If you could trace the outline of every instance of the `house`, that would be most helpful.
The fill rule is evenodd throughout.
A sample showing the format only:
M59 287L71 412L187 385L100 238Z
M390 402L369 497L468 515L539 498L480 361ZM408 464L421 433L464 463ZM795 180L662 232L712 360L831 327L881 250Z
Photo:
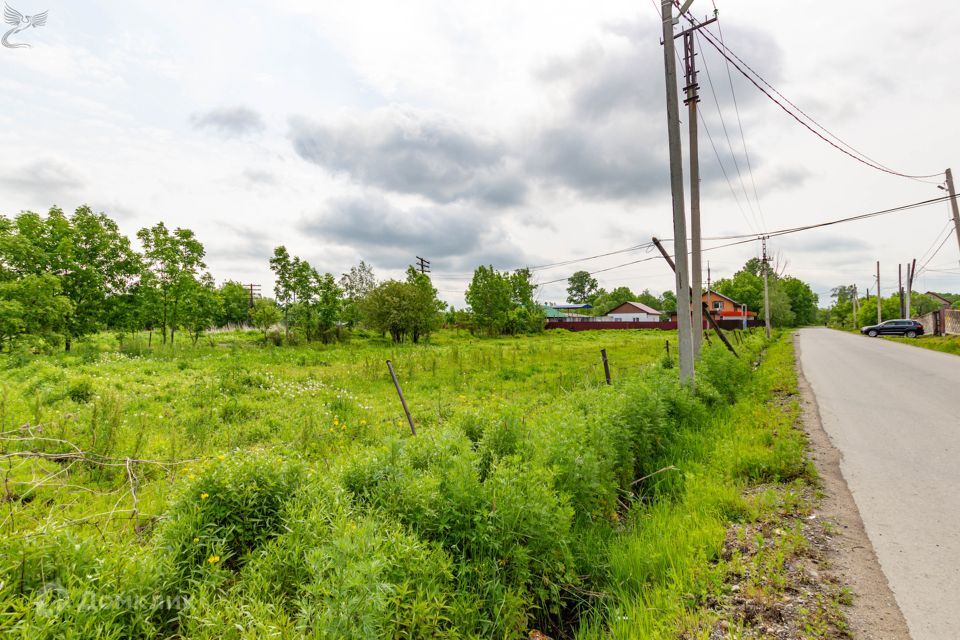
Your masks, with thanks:
M706 304L714 320L724 328L735 328L739 326L754 326L757 312L748 310L746 306L727 296L712 290L708 290L702 293L702 302ZM677 314L675 310L671 315L671 321L676 321Z
M753 318L758 314L754 311L750 311L742 304L736 301L731 298L713 290L709 290L702 293L702 301L706 303L709 310L714 319L735 319L739 320Z
M652 308L642 303L633 301L627 301L608 312L605 317L615 321L638 322L660 322L661 311Z

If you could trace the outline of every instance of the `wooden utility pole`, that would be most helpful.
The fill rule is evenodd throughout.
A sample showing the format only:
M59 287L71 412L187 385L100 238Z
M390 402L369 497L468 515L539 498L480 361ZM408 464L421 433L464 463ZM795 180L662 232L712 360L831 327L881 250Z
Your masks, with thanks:
M676 294L677 302L679 361L680 378L682 382L694 382L694 360L691 327L687 239L684 200L684 193L676 67L673 27L673 0L661 0L663 52L664 56L669 155L673 211L674 253L677 265L676 274Z
M430 261L416 255L417 262L417 266L422 274L430 273Z
M686 97L684 102L688 108L690 184L691 212L691 244L692 326L693 350L695 358L699 356L704 333L702 303L702 267L700 207L700 180L698 154L698 124L697 105L699 101L695 62L694 35L692 28L683 33L686 85Z
M396 390L401 401L402 406L406 416L412 435L416 437L416 430L413 419L395 372L391 361L387 359L386 363Z
M902 264L898 264L898 293L899 311L900 311L899 318L905 318L904 307L904 293L902 273Z
M765 332L768 339L771 337L771 320L769 298L768 276L769 268L766 247L766 236L762 236L762 246L763 256L762 260L763 270L764 300L765 326Z
M947 188L950 198L953 220L959 248L960 246L960 209L958 209L957 197L956 194L951 170L949 167L945 172Z
M704 315L708 323L715 331L719 337L731 353L737 357L740 357L724 335L722 330L712 315L706 308L706 303L702 301L701 305L705 312ZM671 269L676 272L677 268L674 262L664 248L661 242L656 238L652 238L652 241L663 257Z
M877 324L881 324L882 320L881 298L880 293L880 263L881 262L877 261L876 266L876 277L877 309Z

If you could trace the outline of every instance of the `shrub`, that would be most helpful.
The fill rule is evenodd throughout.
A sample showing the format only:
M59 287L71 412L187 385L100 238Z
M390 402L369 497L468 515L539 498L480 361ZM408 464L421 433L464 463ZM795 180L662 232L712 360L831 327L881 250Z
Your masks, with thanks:
M92 382L86 378L81 378L71 382L67 389L67 396L76 403L82 404L87 402L92 398L94 391Z
M161 532L160 542L163 553L169 562L168 583L182 589L191 582L218 571L236 570L244 564L246 556L280 531L285 506L301 484L303 472L300 464L260 453L232 456L223 461L213 463L183 490L171 507L168 521Z

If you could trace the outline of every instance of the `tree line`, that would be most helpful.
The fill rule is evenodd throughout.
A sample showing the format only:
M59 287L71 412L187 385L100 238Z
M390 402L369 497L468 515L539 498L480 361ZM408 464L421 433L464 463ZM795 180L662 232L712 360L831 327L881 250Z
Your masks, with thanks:
M591 315L605 315L618 306L628 301L640 302L662 312L665 319L678 308L674 291L665 291L657 297L647 289L635 294L627 287L619 287L609 291L600 287L598 281L585 271L577 271L568 280L567 301L574 304L589 304L593 307L584 311ZM792 276L780 275L771 269L768 274L768 291L772 325L789 327L815 324L818 319L818 297L806 283ZM711 289L743 304L764 317L763 274L764 265L760 259L752 258L730 278L723 278L711 284Z
M147 342L173 343L181 331L195 344L205 331L215 327L254 326L276 342L309 341L330 342L342 339L355 327L375 331L397 342L419 342L445 324L460 326L483 336L543 331L544 313L536 301L529 271L501 272L489 266L478 267L465 294L469 308L457 311L440 300L429 276L409 267L403 279L376 280L372 267L362 261L338 278L311 266L307 260L290 254L284 246L276 247L268 264L275 277L274 297L255 299L249 288L232 280L217 286L205 263L205 248L191 229L170 229L162 222L136 232L139 250L110 217L82 205L69 215L55 206L45 215L25 211L13 217L0 216L0 348L9 350L18 344L28 349L69 348L76 340L100 331L114 331L120 344L133 333L148 332Z
M863 294L856 289L855 285L840 285L831 289L831 304L828 308L821 310L821 323L839 329L856 329L878 323L876 295ZM912 292L910 299L910 310L902 314L900 296L895 293L887 297L880 297L880 321L909 317L914 318L944 307L944 302L924 293ZM938 293L937 295L949 302L954 309L960 309L960 294ZM854 298L858 303L854 314Z

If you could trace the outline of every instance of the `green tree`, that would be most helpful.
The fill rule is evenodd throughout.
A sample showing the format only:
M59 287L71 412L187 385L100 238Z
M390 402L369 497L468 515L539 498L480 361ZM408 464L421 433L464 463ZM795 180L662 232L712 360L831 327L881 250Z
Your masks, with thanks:
M438 298L438 292L433 286L429 276L418 271L412 266L408 266L406 283L408 290L406 294L409 299L408 320L409 331L413 342L418 343L421 338L426 338L440 327L442 320L442 312L447 305Z
M815 324L817 320L818 295L812 291L808 284L792 276L786 276L778 280L778 284L785 294L789 301L790 308L794 315L792 326L803 326Z
M168 331L172 343L175 330L179 323L182 307L191 293L196 292L201 270L206 268L203 258L205 254L203 246L190 229L177 228L171 233L162 221L152 227L142 229L136 234L144 249L144 270L141 282L154 291L159 315L158 319L165 343Z
M363 297L377 285L372 267L361 260L360 264L350 268L349 272L342 274L339 283L344 295L344 302L342 316L347 326L352 327L361 320L361 315L359 304Z
M283 314L272 300L262 298L256 300L250 314L253 325L258 329L263 332L265 340L270 329L282 320Z
M121 234L116 224L102 213L96 214L88 206L81 206L69 218L57 207L51 208L45 217L32 212L24 212L12 220L0 218L0 279L10 280L32 275L47 274L59 279L61 293L71 301L70 313L66 318L62 336L67 351L75 339L99 330L106 325L109 298L126 292L135 282L140 269L138 255L132 249L128 238Z
M635 301L637 297L628 287L622 286L608 292L601 288L594 297L589 301L594 307L592 311L594 315L604 315L608 313L613 309L628 301Z
M488 335L499 335L506 326L510 312L515 307L513 300L514 291L508 276L499 272L491 266L481 266L475 270L470 284L465 294L465 300L470 307L473 317L475 329Z
M222 300L215 287L212 279L207 273L200 281L192 280L189 290L185 291L182 304L181 315L183 325L187 330L194 345L196 345L203 332L215 324L217 319L222 313Z
M597 280L591 276L589 272L580 270L574 273L568 279L567 296L567 302L574 304L587 304L598 291L599 285Z
M242 284L234 281L227 281L217 291L220 302L220 309L215 322L217 326L243 325L248 322L250 315L250 290Z

